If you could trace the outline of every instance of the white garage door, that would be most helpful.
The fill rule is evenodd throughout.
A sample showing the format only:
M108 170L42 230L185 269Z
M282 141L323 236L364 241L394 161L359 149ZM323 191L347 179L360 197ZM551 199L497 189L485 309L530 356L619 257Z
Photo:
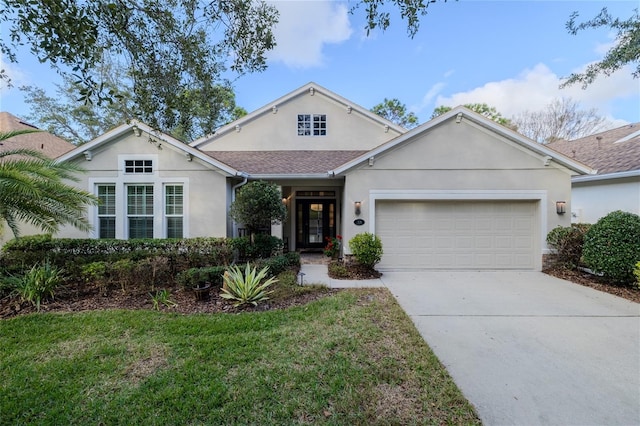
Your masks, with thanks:
M536 241L538 234L537 201L376 201L376 233L382 240L384 252L379 268L475 269L532 269L536 266L535 259L536 253L540 253Z

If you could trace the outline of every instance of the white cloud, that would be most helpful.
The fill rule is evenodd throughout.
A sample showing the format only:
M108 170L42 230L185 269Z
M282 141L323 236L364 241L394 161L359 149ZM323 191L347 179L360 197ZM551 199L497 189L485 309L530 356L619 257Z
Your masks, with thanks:
M584 90L578 84L560 90L561 79L544 64L538 64L532 69L526 69L517 76L513 78L487 83L480 87L464 92L455 93L449 96L438 96L435 102L436 106L444 105L453 107L469 103L485 103L496 108L503 116L510 117L523 112L539 110L543 108L556 98L571 98L581 103L583 107L588 109L595 108L603 115L615 122L610 113L612 102L616 100L638 96L638 81L632 78L630 69L626 67L607 77L601 76Z
M276 6L280 14L278 23L274 30L277 45L274 50L269 53L269 59L273 61L280 61L289 67L300 68L306 68L324 65L322 48L327 44L339 44L349 39L353 31L350 24L348 9L344 4L330 1L276 1L271 4Z
M17 65L6 60L6 58L2 55L0 55L0 70L4 70L4 73L10 78L10 82L13 87L10 87L5 79L0 80L0 95L6 95L10 91L16 91L16 88L25 83L26 79L25 75Z

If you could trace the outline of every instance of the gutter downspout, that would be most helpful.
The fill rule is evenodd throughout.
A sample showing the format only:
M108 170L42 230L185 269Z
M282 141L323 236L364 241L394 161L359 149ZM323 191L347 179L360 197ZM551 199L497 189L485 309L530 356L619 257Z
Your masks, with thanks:
M243 172L239 172L235 175L243 178L243 181L233 186L231 192L231 200L232 204L235 201L236 197L236 190L241 187L247 184L249 176L247 173ZM237 237L237 224L234 220L232 226L232 237Z

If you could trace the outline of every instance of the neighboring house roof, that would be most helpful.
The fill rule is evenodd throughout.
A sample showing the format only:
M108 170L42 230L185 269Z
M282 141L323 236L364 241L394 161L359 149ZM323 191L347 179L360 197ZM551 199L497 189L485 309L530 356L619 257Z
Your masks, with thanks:
M474 123L492 131L546 158L548 162L552 160L578 174L592 174L593 170L587 166L543 145L532 140L516 132L462 106L459 106L411 130L404 134L393 139L339 167L330 171L330 175L339 175L369 160L370 158L383 153L395 147L413 140L416 136L431 129L448 120L454 119L460 122L463 118L471 120Z
M166 145L183 153L190 158L197 158L210 165L215 167L220 170L231 175L242 175L241 171L233 168L207 155L203 152L188 145L143 123L134 120L111 130L95 139L59 157L56 161L67 161L83 155L88 161L100 147L128 133L134 132L140 136L145 132L149 139Z
M208 155L236 169L241 170L253 176L262 176L275 175L279 176L300 175L322 175L327 176L327 172L366 153L368 151L205 151Z
M300 95L308 93L312 91L321 93L336 102L351 110L356 111L381 125L395 130L399 133L407 132L405 128L394 123L367 109L362 107L347 99L313 82L310 82L305 85L246 115L216 130L214 134L205 136L191 143L190 146L197 147L215 140L227 133L232 131L236 131L237 126L243 127L247 123L266 114L272 114L281 105L292 100Z
M40 152L51 158L56 158L74 149L74 145L52 134L45 131L32 133L16 136L2 142L0 146L0 152L16 149L28 149ZM26 130L41 130L36 127L7 112L0 112L0 132L6 133L6 132Z
M635 123L570 141L562 140L548 144L549 147L569 157L586 164L596 170L597 175L611 175L636 171L640 171L640 123Z

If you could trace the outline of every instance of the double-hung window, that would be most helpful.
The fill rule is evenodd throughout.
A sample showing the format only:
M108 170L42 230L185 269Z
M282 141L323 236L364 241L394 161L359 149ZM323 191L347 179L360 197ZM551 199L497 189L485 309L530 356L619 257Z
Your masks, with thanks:
M327 133L327 120L325 114L297 114L297 128L298 136L325 136Z
M127 208L128 230L128 238L132 239L137 238L154 238L153 228L154 224L154 200L153 193L154 189L153 185L127 185Z
M98 212L98 238L116 238L116 188L114 184L102 184L97 186L98 197L99 201Z
M165 212L166 234L167 238L183 238L183 214L184 210L183 206L184 202L184 194L182 185L176 185L170 184L165 186Z

